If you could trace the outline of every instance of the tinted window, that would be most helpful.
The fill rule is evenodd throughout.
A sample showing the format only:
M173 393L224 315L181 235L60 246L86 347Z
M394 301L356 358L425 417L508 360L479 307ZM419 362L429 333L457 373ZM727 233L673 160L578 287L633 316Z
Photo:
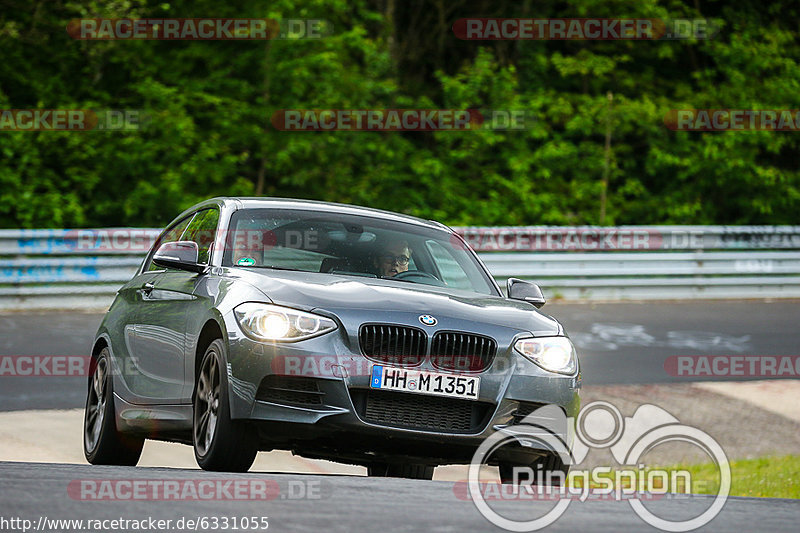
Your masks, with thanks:
M192 219L192 215L189 215L171 227L157 240L152 249L148 260L148 264L144 271L162 270L162 268L152 263L152 256L155 252L162 244L170 242L175 242L180 240L184 232Z
M201 264L208 264L209 260L209 252L214 239L219 219L219 211L216 209L207 209L198 212L187 228L181 240L197 242L199 251L198 262Z
M442 279L449 286L461 289L470 289L472 285L468 276L455 257L451 254L450 250L438 242L430 239L426 243L435 261Z

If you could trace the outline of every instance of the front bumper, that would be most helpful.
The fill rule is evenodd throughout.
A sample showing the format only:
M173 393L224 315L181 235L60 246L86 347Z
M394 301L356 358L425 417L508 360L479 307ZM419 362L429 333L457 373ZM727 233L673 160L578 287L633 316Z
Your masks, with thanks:
M289 449L308 457L342 460L362 464L401 457L411 461L441 464L469 462L474 450L495 431L512 431L526 414L543 405L556 405L563 411L566 420L553 431L569 444L566 417L576 418L579 407L580 374L565 376L545 371L510 348L520 332L492 332L498 343L498 352L490 366L482 372L469 374L481 378L478 400L457 400L420 394L369 389L372 364L384 364L369 359L360 353L357 332L342 328L322 336L295 343L261 343L244 336L233 316L226 316L229 349L227 367L232 418L252 421L259 428L263 449ZM520 447L525 454L542 455L542 448L529 444ZM417 369L448 373L432 367L427 359Z

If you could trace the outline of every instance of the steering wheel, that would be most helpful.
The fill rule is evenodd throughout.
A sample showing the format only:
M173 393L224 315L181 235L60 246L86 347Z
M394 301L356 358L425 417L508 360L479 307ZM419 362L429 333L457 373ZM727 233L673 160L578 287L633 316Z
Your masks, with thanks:
M445 287L444 283L432 274L423 271L415 270L411 270L407 271L401 272L388 279L406 280L419 283Z

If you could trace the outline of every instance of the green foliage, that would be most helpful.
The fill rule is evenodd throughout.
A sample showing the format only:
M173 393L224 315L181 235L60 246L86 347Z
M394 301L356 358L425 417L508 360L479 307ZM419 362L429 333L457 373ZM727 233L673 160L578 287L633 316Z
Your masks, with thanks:
M0 227L160 226L194 202L216 195L266 195L338 201L400 211L457 225L576 224L796 224L800 195L800 172L796 163L800 134L765 132L690 133L670 131L663 123L669 109L699 108L792 109L800 86L797 6L785 0L764 5L755 0L709 1L647 0L635 3L604 0L555 2L438 0L399 2L371 0L239 0L224 2L174 0L0 1L0 109L142 109L150 120L139 132L0 132ZM715 39L678 41L461 41L449 29L456 19L469 16L712 18L722 27ZM228 17L323 18L333 23L333 33L324 39L256 41L79 41L68 37L66 22L79 17ZM516 109L529 111L536 119L527 129L423 133L331 132L281 132L270 125L271 115L281 109L370 109L374 108ZM605 218L601 219L601 199L608 160ZM607 128L612 136L607 160L604 147Z

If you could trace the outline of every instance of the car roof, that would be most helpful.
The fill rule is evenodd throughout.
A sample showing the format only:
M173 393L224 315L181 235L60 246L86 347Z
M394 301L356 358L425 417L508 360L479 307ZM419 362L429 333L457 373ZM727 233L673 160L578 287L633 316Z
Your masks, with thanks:
M273 208L278 209L294 209L376 217L381 219L414 224L452 232L452 229L441 223L395 212L348 204L308 200L270 197L215 197L200 203L187 210L187 212L211 205L218 205L228 207L236 210L245 209Z

